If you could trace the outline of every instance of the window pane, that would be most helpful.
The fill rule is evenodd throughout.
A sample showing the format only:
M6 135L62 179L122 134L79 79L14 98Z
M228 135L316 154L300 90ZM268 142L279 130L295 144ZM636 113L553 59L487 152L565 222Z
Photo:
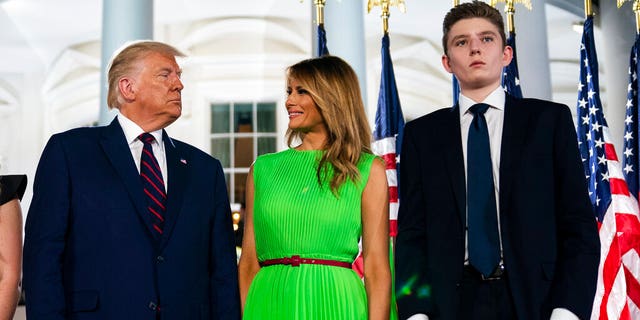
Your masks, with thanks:
M234 119L235 123L234 124L235 132L253 132L253 122L252 111L253 105L250 103L238 103L234 105Z
M253 161L253 138L249 137L250 138L235 138L235 160L234 167L239 168L248 168Z
M226 168L230 166L230 145L229 138L217 138L211 140L211 155L216 158L221 162L222 166Z
M211 133L229 133L230 110L230 106L227 102L226 104L211 104Z
M272 153L276 151L276 138L274 137L259 137L258 140L258 148L257 152L259 156L260 155L268 153Z
M245 173L236 173L234 179L235 177L234 196L234 202L243 204L242 205L243 208L245 204L245 188L247 176L249 174Z
M276 103L258 103L257 108L257 115L258 119L257 120L258 132L276 132Z

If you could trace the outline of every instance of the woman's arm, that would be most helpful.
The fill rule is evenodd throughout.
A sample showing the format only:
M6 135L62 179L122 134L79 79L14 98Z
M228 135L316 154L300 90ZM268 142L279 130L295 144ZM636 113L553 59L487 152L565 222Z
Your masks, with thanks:
M246 186L246 193L245 197L246 205L244 216L244 231L242 243L242 251L238 267L238 272L242 312L244 312L244 308L249 288L253 279L260 268L257 258L253 222L254 193L253 174L253 167L252 167L247 177Z
M389 319L391 288L391 277L389 263L389 218L388 187L384 162L377 158L372 165L370 175L362 196L363 251L365 285L368 301L369 319Z
M20 204L18 199L14 199L0 206L0 320L12 320L19 297L18 285L20 278L22 254L22 218Z

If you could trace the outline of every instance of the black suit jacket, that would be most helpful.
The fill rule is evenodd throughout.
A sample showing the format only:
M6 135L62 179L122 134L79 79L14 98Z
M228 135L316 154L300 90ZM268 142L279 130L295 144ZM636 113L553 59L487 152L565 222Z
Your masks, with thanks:
M219 161L192 146L170 138L163 132L168 174L167 198L164 231L160 242L153 235L141 181L119 121L115 120L107 127L75 129L52 136L43 152L35 178L34 195L27 218L24 252L24 287L28 319L79 319L96 320L119 319L143 319L156 320L156 309L161 308L162 319L240 319L235 250L230 211L223 171Z
M570 111L566 106L535 99L518 99L506 95L500 165L499 200L504 262L508 273L508 280L519 319L548 319L553 308L566 308L583 319L589 319L596 287L600 247L596 224L578 151L576 135ZM398 219L399 230L396 248L396 287L398 291L398 308L402 319L417 313L426 313L431 319L458 319L459 299L457 288L462 276L465 253L466 188L461 138L459 108L455 107L437 111L410 122L405 126L400 173L400 205Z

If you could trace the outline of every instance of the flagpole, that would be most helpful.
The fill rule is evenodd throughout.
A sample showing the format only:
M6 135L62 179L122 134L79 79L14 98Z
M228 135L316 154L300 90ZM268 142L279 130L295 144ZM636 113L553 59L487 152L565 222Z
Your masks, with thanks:
M460 2L458 1L460 0L453 0L453 7L454 7L458 6Z
M586 18L593 16L592 5L591 0L584 0L585 15L585 19Z
M507 0L506 2L505 9L504 9L507 16L508 27L508 31L511 33L515 33L515 25L514 18L515 10L514 1L512 0Z
M636 34L640 34L640 1L636 0L635 0L633 4L633 10L635 14L636 28Z
M316 20L317 25L323 25L324 23L324 7L326 0L314 0L314 3L316 8L316 12L317 22Z

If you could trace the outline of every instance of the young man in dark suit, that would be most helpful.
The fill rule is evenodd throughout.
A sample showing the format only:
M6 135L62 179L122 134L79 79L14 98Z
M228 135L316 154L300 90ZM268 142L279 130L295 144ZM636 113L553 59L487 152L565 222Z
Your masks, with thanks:
M501 85L502 69L512 60L512 49L506 45L502 16L496 9L482 2L476 1L456 6L446 15L443 25L443 67L458 78L461 90L459 102L454 107L440 110L410 122L405 127L402 150L399 225L396 249L396 285L401 319L589 319L595 292L600 251L596 224L577 147L577 141L570 111L566 106L538 99L517 99L505 93Z
M43 152L35 179L33 200L27 217L24 253L24 286L28 319L149 319L240 319L235 246L225 180L220 162L194 147L169 137L164 129L181 115L181 70L174 57L183 55L177 49L160 42L142 41L128 45L113 58L108 73L109 90L108 105L119 110L118 116L108 126L75 129L52 136Z

